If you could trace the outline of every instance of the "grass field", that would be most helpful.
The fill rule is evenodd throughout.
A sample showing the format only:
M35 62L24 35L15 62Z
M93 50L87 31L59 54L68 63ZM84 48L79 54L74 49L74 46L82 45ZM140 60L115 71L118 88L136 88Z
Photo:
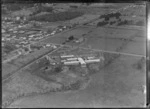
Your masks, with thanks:
M128 45L127 43L127 47L124 48L126 49L120 52L131 53L142 55L146 51L142 48L144 48L146 44L146 39L145 32L144 28L143 30L134 29L134 27L130 28L132 29L112 27L111 28L107 27L102 28L102 27L97 28L91 27L81 27L76 29L75 29L68 32L62 33L61 35L57 35L54 37L49 38L43 41L44 42L49 43L47 42L62 44L68 37L72 35L76 38L84 37L82 36L85 35L85 40L81 45L73 43L71 42L66 44L72 45L86 47L86 48L90 46L91 48L96 49L111 51L116 51L117 48L121 47L123 43L127 42L130 44ZM131 40L130 39L132 37L136 37ZM129 42L128 40L129 39Z
M91 79L90 83L85 89L74 92L62 93L64 92L50 94L52 93L42 95L23 98L14 102L11 106L22 107L26 106L27 107L79 107L141 107L145 106L146 100L146 96L143 92L143 88L146 84L146 75L144 66L141 70L134 69L133 65L140 59L139 57L129 56L122 56L119 58L111 64L104 69L98 72L91 76Z
M146 56L146 38L145 40L141 38L135 38L136 41L134 42L129 42L128 44L123 50L124 53L128 53L141 55Z
M74 29L68 32L65 32L61 34L57 35L54 36L56 37L51 37L47 39L42 41L42 42L49 43L56 43L61 44L69 37L73 35L75 39L76 38L79 38L83 36L84 34L88 34L93 28L92 27L90 28L83 28L85 27L81 28L83 27L75 29Z
M67 25L67 23L72 24L76 24L74 23L81 24L94 19L99 17L100 15L86 14L85 14L81 16L73 19L65 22Z
M30 62L41 56L42 56L42 54L49 52L53 50L52 48L48 48L44 49L38 50L25 56L21 56L14 60L13 60L10 62L6 64L3 64L2 67L3 71L2 72L2 77L7 76L7 75L12 73L16 71L20 68L26 65Z

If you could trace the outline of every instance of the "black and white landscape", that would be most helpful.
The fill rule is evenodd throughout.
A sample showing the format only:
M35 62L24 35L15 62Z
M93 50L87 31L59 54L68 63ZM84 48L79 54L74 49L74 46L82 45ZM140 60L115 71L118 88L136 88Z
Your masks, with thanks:
M2 107L5 108L41 108L64 107L62 108L71 107L90 107L94 108L97 107L101 108L106 107L146 107L146 27L146 3L89 3L91 4L83 3L2 3L2 41L1 39L2 46Z

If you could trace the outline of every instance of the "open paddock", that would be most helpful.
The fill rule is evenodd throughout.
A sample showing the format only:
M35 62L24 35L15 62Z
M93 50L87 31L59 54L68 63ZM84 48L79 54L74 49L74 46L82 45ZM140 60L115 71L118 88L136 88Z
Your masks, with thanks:
M125 48L124 48L122 52L124 53L128 53L141 55L146 56L146 40L145 40L141 38L137 38L137 36L134 40L136 41L132 42L129 42Z
M79 27L81 28L74 29L70 31L64 32L60 34L57 35L56 33L55 37L51 37L44 40L41 42L49 43L53 43L62 44L68 37L73 36L75 37L73 38L79 38L89 33L91 32L89 31L91 31L95 28L91 27L88 28L84 27Z

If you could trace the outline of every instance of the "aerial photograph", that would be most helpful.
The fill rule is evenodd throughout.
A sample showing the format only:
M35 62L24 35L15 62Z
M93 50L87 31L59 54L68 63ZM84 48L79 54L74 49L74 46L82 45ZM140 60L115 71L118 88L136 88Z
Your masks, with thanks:
M118 107L116 108L125 107L127 108L132 107L146 107L146 98L147 94L146 81L146 44L147 40L146 19L146 3L138 2L140 3L44 3L24 2L20 3L16 2L17 3L1 3L1 28L2 74L2 108L80 108L103 108Z

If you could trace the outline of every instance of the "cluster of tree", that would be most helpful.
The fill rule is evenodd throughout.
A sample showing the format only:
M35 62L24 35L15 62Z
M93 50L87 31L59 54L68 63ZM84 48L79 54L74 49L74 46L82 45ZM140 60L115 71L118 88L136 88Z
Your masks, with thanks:
M60 21L71 20L72 19L80 16L84 14L80 12L75 12L67 11L65 12L53 13L41 15L39 16L32 16L28 19L30 20L41 21L46 21L51 22Z
M144 26L144 21L140 21L136 22L136 25L139 26Z
M108 24L112 25L117 22L115 21L113 21Z
M103 26L109 23L105 21L101 21L103 22L99 22L98 21L97 26Z
M8 42L6 43L5 43L4 47L4 51L5 53L9 53L17 48L16 47L14 44Z
M131 20L123 20L122 22L121 20L118 24L118 26L123 25L134 25L134 22Z
M116 17L116 19L119 19L121 15L121 13L119 12L115 12L117 13L110 13L105 15L101 15L100 18L106 18L104 19L109 20L109 18L114 17Z
M74 36L72 35L68 37L68 39L69 41L74 40Z
M75 83L71 84L71 90L78 90L79 89L81 85L81 81L79 80L78 79Z
M62 71L62 67L61 66L57 66L54 68L54 72L57 73L61 72Z

